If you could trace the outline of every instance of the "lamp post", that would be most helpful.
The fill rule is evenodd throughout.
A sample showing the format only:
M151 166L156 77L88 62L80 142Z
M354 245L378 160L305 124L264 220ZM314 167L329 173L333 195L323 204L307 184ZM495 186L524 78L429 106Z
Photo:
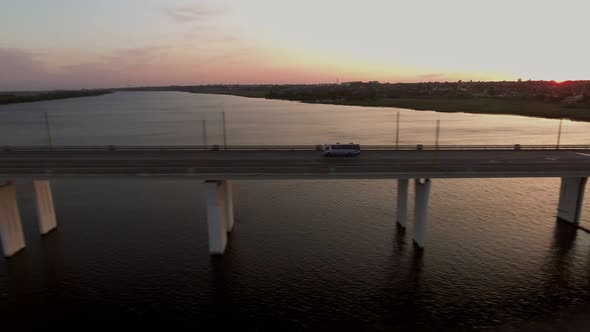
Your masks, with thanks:
M400 149L399 148L399 128L400 112L397 112L396 119L396 150Z
M52 139L51 130L50 126L49 115L47 111L44 112L44 113L46 129L47 133L47 139L49 148L50 147L52 147Z
M223 134L224 150L227 150L227 143L226 126L226 116L224 110L222 113L223 130Z
M437 120L436 130L435 147L437 151L439 146L440 126L440 119Z
M562 129L562 122L563 118L560 118L559 126L558 128L557 143L556 145L557 147L558 150L560 145L560 140Z
M204 146L207 147L207 131L206 120L202 120L203 137Z

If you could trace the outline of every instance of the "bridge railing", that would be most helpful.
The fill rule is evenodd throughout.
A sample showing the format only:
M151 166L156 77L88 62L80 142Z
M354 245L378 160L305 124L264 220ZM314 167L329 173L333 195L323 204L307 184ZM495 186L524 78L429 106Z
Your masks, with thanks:
M255 150L270 151L274 150L291 151L317 151L322 150L322 145L231 145L226 146L218 145L200 145L196 146L182 145L149 146L145 145L137 145L133 146L123 145L89 146L0 146L0 151L16 151L31 152L54 151L146 151L242 151ZM552 151L559 150L590 150L590 145L522 145L518 144L510 145L426 145L418 144L416 145L361 145L361 151L422 151L464 151L507 150L523 150L527 151L546 150Z

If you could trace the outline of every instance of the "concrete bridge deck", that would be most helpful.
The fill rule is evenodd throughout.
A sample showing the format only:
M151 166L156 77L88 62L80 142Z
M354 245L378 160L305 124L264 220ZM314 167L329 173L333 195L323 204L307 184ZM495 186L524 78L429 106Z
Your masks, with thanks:
M0 179L32 178L40 232L44 235L57 227L50 181L54 177L115 176L180 176L204 180L210 253L223 254L234 223L232 179L397 179L397 222L404 228L407 222L408 192L409 180L414 179L414 242L422 249L426 239L429 193L433 178L556 177L562 178L557 213L557 218L578 226L587 179L590 175L590 146L570 146L557 148L553 146L532 146L524 147L516 146L410 146L392 148L383 146L363 147L362 155L355 157L324 157L318 146L231 147L222 149L218 147L113 147L0 147ZM0 184L0 237L5 257L12 256L25 247L14 181Z
M241 149L220 151L197 149L128 147L124 149L62 148L57 147L51 150L44 148L12 149L0 150L0 174L18 176L150 175L159 176L192 176L205 179L249 179L264 178L273 179L304 178L319 179L342 178L479 178L502 177L565 177L590 175L590 151L584 148L574 149L536 149L516 150L512 149L398 150L363 150L361 155L356 157L324 157L321 152L313 149L301 150L266 149L262 150L251 150Z

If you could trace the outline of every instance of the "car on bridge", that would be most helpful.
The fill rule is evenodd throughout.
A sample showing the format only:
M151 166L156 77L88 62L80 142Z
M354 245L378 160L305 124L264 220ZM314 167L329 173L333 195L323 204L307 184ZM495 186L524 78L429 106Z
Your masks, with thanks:
M327 157L336 156L346 156L350 157L360 155L360 145L352 143L344 144L337 143L335 144L323 144L323 155Z

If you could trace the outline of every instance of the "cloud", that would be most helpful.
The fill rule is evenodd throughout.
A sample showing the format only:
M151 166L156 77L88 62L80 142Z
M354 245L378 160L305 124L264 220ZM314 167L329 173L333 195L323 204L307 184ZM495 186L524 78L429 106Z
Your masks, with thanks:
M63 89L72 89L121 86L132 84L139 84L143 82L152 83L157 83L158 77L167 77L167 65L164 60L168 53L167 47L159 46L144 46L146 47L128 48L116 50L93 61L87 61L60 67L49 70L44 61L45 54L24 49L8 48L0 48L0 91L44 90Z
M162 55L166 53L166 48L159 46L146 46L144 47L140 47L121 49L115 51L111 54L107 55L102 58L102 62L112 67L119 67L123 66L127 64L135 64L148 63L153 61Z
M250 60L248 59L251 55L255 54L257 49L254 47L242 47L229 51L213 55L206 57L204 57L201 61L208 65L212 63L223 62L240 62L240 60Z
M419 75L418 78L419 81L434 81L439 80L445 77L445 74L439 73L428 73L430 74Z
M215 38L211 39L212 42L221 43L237 43L242 41L242 39L234 35L224 34L226 35L221 35Z
M166 67L162 60L167 54L167 49L162 46L146 46L144 47L128 48L116 50L94 62L88 62L69 66L61 67L57 75L62 85L67 86L96 87L112 87L132 84L135 82L140 82L150 76L151 72L160 67Z
M141 47L122 49L118 51L118 56L130 56L134 57L141 56L150 56L154 54L158 53L164 50L164 48L160 46L144 46L146 47Z
M4 91L30 89L38 89L42 87L45 80L48 76L42 63L35 59L39 54L16 48L0 48L0 91Z
M225 8L208 6L201 4L195 5L175 7L173 8L167 8L166 11L167 15L177 22L182 23L192 23L201 22L210 18L223 14L226 10Z

